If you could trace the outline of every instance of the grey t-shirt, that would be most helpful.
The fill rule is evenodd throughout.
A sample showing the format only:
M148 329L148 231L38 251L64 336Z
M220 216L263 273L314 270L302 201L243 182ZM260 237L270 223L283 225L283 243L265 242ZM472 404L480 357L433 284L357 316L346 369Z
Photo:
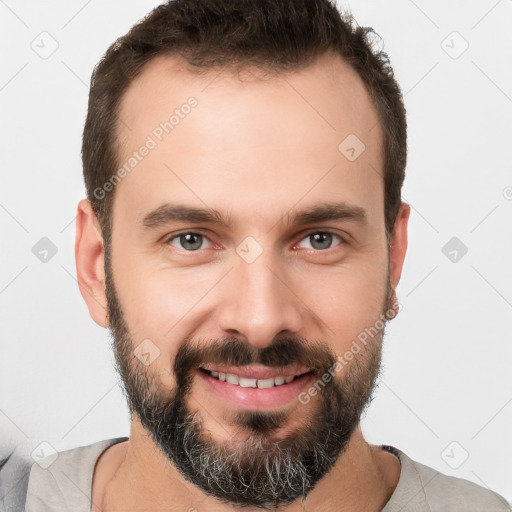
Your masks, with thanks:
M381 448L389 451L399 458L401 465L401 474L397 487L382 512L510 512L511 508L503 497L469 481L444 475L433 469L412 460L401 451L391 446L385 446ZM97 442L91 445L61 452L53 463L44 470L45 459L33 465L29 477L25 512L91 512L91 494L93 474L96 461L106 449L116 443L124 441L128 438L119 438Z

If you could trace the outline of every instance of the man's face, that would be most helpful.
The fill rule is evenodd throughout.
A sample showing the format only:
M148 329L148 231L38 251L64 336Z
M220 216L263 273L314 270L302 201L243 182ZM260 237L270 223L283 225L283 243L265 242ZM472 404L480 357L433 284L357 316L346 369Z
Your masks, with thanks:
M218 70L199 76L178 67L178 60L168 57L152 61L124 95L120 111L119 160L122 166L137 151L140 158L116 187L107 290L111 326L116 342L116 355L133 413L184 476L218 498L234 503L261 505L291 501L306 493L331 469L348 442L371 395L379 369L384 313L390 306L388 251L384 224L381 128L367 92L357 74L337 58L325 57L303 71L264 79L257 73L244 72L242 77ZM218 212L226 223L170 215L171 208L177 206ZM300 218L300 213L314 209L342 214L315 220ZM362 342L361 333L375 332L376 324L379 332ZM175 113L171 128L162 126Z

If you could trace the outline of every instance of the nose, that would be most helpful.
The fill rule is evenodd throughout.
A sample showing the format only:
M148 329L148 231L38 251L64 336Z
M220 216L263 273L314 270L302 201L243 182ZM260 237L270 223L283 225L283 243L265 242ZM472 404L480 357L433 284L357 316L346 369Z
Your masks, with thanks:
M275 260L264 252L255 262L248 263L241 259L236 262L235 266L229 274L229 278L226 284L229 288L226 292L226 300L220 305L219 320L219 328L228 336L235 336L258 348L263 348L269 345L277 334L288 333L298 333L302 327L301 305L302 303L286 278L287 272L279 271Z

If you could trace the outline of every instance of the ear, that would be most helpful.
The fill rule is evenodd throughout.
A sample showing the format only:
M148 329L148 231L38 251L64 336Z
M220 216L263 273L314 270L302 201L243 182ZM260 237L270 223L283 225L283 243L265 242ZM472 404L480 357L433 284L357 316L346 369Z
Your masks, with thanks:
M77 278L80 291L86 303L92 318L97 324L105 328L109 326L107 303L105 291L104 244L99 223L89 200L83 199L78 203L76 222L75 257L76 261Z
M410 206L406 203L402 202L395 222L390 242L389 255L389 281L392 289L390 300L388 305L390 309L394 309L397 315L399 306L396 296L396 289L400 280L401 275L408 244L408 222L410 215Z

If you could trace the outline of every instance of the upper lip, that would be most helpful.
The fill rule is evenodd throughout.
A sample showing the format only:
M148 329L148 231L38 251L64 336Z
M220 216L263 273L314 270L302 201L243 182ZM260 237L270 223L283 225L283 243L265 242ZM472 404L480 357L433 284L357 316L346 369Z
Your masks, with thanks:
M250 378L259 380L273 378L280 376L295 376L310 372L311 368L301 367L273 368L262 366L226 366L211 364L203 364L200 368L210 371L216 371L228 374L233 374L245 378Z

